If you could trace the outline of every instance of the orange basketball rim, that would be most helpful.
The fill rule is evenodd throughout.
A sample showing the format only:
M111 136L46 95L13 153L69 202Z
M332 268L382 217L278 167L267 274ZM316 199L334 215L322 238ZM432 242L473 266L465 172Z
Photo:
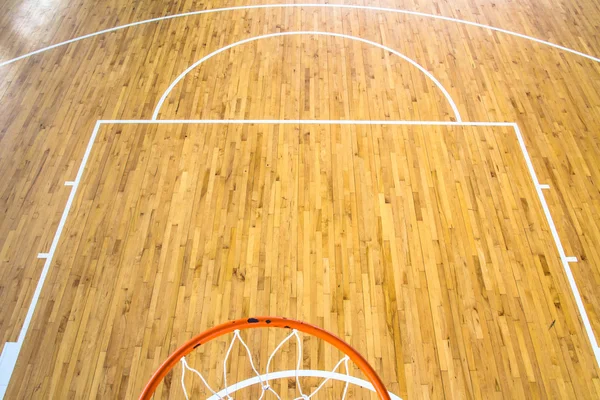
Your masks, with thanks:
M255 317L230 321L211 328L199 334L182 345L169 356L156 371L145 386L139 398L141 400L149 400L162 380L180 360L199 346L216 338L235 331L256 328L278 328L293 329L319 338L334 346L348 356L360 369L372 384L380 399L390 400L390 396L379 376L363 356L347 343L335 335L309 323L280 317Z

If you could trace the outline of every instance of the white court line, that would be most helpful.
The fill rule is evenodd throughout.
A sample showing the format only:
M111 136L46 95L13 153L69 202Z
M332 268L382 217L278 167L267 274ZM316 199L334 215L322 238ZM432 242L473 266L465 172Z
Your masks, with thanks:
M434 121L390 120L311 120L293 119L287 120L265 119L242 120L236 119L217 120L211 119L206 119L202 120L99 120L103 124L281 124L285 125L294 124L314 124L337 125L411 125L444 126L477 126L500 127L513 127L515 123L509 122L474 122Z
M546 184L539 184L539 188L545 190L546 190L550 189L550 185Z
M18 338L18 343L22 343L31 321L35 307L37 304L49 267L51 263L68 215L80 182L86 164L92 149L98 131L101 124L97 121L89 141L81 163L73 186L70 193L64 210L60 220L47 257L39 280L35 291L33 295L31 303Z
M556 246L573 295L588 338L592 347L597 364L600 366L600 348L598 344L579 291L570 267L569 262L577 262L577 257L567 257L566 255L548 206L541 188L530 157L520 130L515 122L514 129L522 151L526 163L528 168L545 215Z
M368 389L375 393L375 389L371 382L349 375L329 371L317 370L288 370L284 371L278 371L249 378L231 385L223 389L206 400L214 400L225 399L230 395L244 388L264 382L267 380L273 380L300 377L310 377L323 378L346 382ZM403 400L398 396L390 392L389 393L392 400Z
M589 59L596 62L600 62L600 58L569 48L540 39L512 31L483 24L455 18L407 10L372 6L331 4L271 4L267 5L253 5L219 8L206 10L202 10L176 14L144 20L106 29L61 42L30 52L9 60L0 63L0 67L7 65L19 60L62 46L82 40L123 29L149 23L162 21L177 18L212 13L241 10L279 8L330 8L353 9L376 11L389 12L423 17L458 23L490 30L506 34L528 40L545 45Z
M193 120L98 120L95 126L80 165L77 175L62 216L49 253L39 253L48 255L25 320L17 342L6 342L0 358L0 400L2 400L11 377L34 311L56 249L57 244L61 234L98 132L101 124L330 124L347 125L351 124L364 125L417 125L454 126L513 127L549 226L554 240L587 335L593 350L596 361L600 366L600 349L597 343L588 317L568 262L577 262L576 257L567 257L565 253L540 185L520 130L516 123L500 122L461 122L439 121L379 121L355 120Z
M66 186L74 186L75 184L75 182L73 181L67 181L63 184Z
M295 31L291 32L280 32L251 37L228 45L216 50L197 61L191 65L178 76L169 86L160 99L152 115L152 120L156 120L161 107L169 94L176 85L191 71L205 61L218 54L233 47L258 40L275 37L295 35L307 35L328 36L342 38L362 42L387 51L399 57L408 62L417 68L431 80L441 91L449 103L455 115L457 121L462 121L457 106L448 92L444 87L432 74L419 64L412 59L397 51L384 45L362 38L338 33L318 31Z
M45 281L59 241L76 193L88 159L90 154L101 123L98 121L95 126L80 165L78 172L67 201L48 253L39 253L38 257L46 259L35 290L18 338L17 342L6 342L0 357L0 400L2 400L15 367L17 359L22 347L25 337L27 333Z

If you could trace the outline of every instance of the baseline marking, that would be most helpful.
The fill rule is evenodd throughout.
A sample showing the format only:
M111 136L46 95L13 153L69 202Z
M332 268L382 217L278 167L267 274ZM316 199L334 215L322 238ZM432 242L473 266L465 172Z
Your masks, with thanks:
M280 32L251 37L228 45L216 50L197 61L191 65L178 76L169 86L160 99L152 115L152 120L156 120L159 112L164 102L171 91L188 73L208 59L224 51L240 45L262 39L284 36L297 35L306 35L329 36L342 38L357 41L371 45L387 51L399 57L408 62L417 68L431 80L443 93L450 105L455 115L457 121L462 121L458 109L451 96L443 86L432 74L419 64L412 59L397 51L384 45L362 38L338 33L318 31L294 31L292 32Z
M516 32L483 24L456 18L407 10L372 6L329 4L270 4L268 5L252 5L220 8L182 13L144 20L102 30L81 36L39 49L0 63L0 67L4 66L25 58L62 46L96 36L139 25L182 17L228 11L274 8L289 8L293 7L306 8L312 7L331 8L354 9L389 12L429 18L458 23L490 30L510 35L542 44L589 59L596 62L600 62L600 58L560 45Z
M244 388L264 382L268 379L271 380L299 377L310 377L323 378L346 382L368 389L375 393L374 387L371 382L349 375L329 371L317 370L288 370L282 371L272 372L258 376L253 377L236 383L222 390L208 398L207 400L220 400ZM402 400L400 397L390 392L388 392L393 400Z
M566 256L555 225L551 215L536 174L522 135L517 123L501 122L462 122L440 121L381 121L359 120L153 120L97 120L82 160L50 249L49 253L38 253L46 260L38 282L17 342L6 342L0 358L0 400L3 399L11 378L41 292L59 240L93 146L99 129L102 124L238 124L331 124L347 125L351 124L360 125L423 125L446 126L460 126L513 127L540 202L548 223L581 318L597 363L600 367L600 351L579 291L570 267L569 262L577 262L577 258Z

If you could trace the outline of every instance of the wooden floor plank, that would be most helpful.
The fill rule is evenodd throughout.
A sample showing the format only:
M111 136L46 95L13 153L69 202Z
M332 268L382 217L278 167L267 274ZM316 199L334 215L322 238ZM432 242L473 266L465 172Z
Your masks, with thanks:
M191 336L222 321L253 315L275 314L305 320L326 328L351 343L374 365L391 391L405 398L492 398L563 397L597 398L598 371L516 136L512 128L404 126L197 124L102 125L45 287L8 392L9 398L135 397L162 359ZM219 387L223 384L221 362L230 338L223 338L189 358ZM303 369L331 369L340 355L328 346L306 338ZM261 368L285 332L269 330L245 335ZM229 382L252 376L246 354L241 348L233 352L229 365ZM295 363L295 343L289 342L275 359L274 370L288 369ZM159 397L182 396L177 370L159 390ZM292 382L273 385L286 398L298 395ZM198 381L186 378L193 395L208 394ZM331 387L324 396L338 397L343 387ZM351 398L364 398L367 393L352 389ZM317 381L303 380L305 388L316 388ZM258 387L246 395L259 395Z
M549 185L550 210L567 253L585 262L572 267L595 333L600 338L598 283L600 257L595 245L600 235L597 220L600 195L596 188L600 171L598 161L600 148L595 127L599 126L598 63L526 40L442 20L373 10L298 7L230 11L179 18L141 25L74 43L2 67L0 127L0 170L4 183L0 196L0 263L0 301L7 305L0 310L0 341L16 342L42 268L35 255L48 251L69 194L63 183L74 179L85 151L89 133L99 118L150 118L157 102L170 83L194 61L228 44L266 33L314 30L356 36L387 46L407 55L433 74L450 93L465 121L516 121L521 128L539 179ZM250 43L216 55L189 74L168 98L162 113L167 118L295 118L448 120L455 118L440 91L411 65L392 54L346 39L329 37L291 36ZM477 20L532 34L593 52L597 15L593 5L580 5L588 11L569 14L570 6L549 12L555 5L536 3L534 9L521 2L497 5L491 11L486 4L470 4L464 7L423 4L423 10ZM103 13L93 13L94 7L58 7L40 14L69 16L81 22L68 27L22 30L40 5L31 3L15 17L15 1L5 4L7 14L0 17L2 53L13 55L54 39L62 40L92 29L174 12L171 6L112 2ZM577 25L563 23L579 14ZM10 22L10 15L20 22L17 30ZM193 4L182 4L181 11L193 8ZM52 23L42 19L36 27Z

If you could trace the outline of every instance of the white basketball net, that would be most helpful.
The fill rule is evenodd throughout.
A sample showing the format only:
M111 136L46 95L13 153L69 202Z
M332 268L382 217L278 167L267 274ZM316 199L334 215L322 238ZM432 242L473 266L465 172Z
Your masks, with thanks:
M288 336L283 339L270 355L266 367L266 374L261 375L255 366L252 355L248 346L240 335L239 330L234 330L234 336L230 344L223 362L223 378L225 389L224 397L212 388L202 374L197 370L189 366L185 358L181 358L182 368L182 372L181 383L186 400L190 400L185 385L185 374L187 369L197 375L210 392L218 399L234 400L229 393L229 386L227 382L227 363L234 344L237 339L246 350L251 367L259 382L261 387L261 392L259 400L262 400L267 392L271 392L277 399L281 400L279 395L269 384L269 376L271 364L274 356L282 347L287 342L293 337L296 339L297 347L297 359L295 373L296 387L301 395L294 400L306 400L310 399L318 393L321 389L332 377L327 377L319 384L315 390L308 394L304 393L301 386L298 373L301 369L302 357L302 342L298 334L297 330L294 329ZM345 369L345 375L349 377L349 369L348 365L349 357L345 354L330 372L335 373L343 362ZM345 384L341 399L345 399L348 389L349 381L347 380Z

